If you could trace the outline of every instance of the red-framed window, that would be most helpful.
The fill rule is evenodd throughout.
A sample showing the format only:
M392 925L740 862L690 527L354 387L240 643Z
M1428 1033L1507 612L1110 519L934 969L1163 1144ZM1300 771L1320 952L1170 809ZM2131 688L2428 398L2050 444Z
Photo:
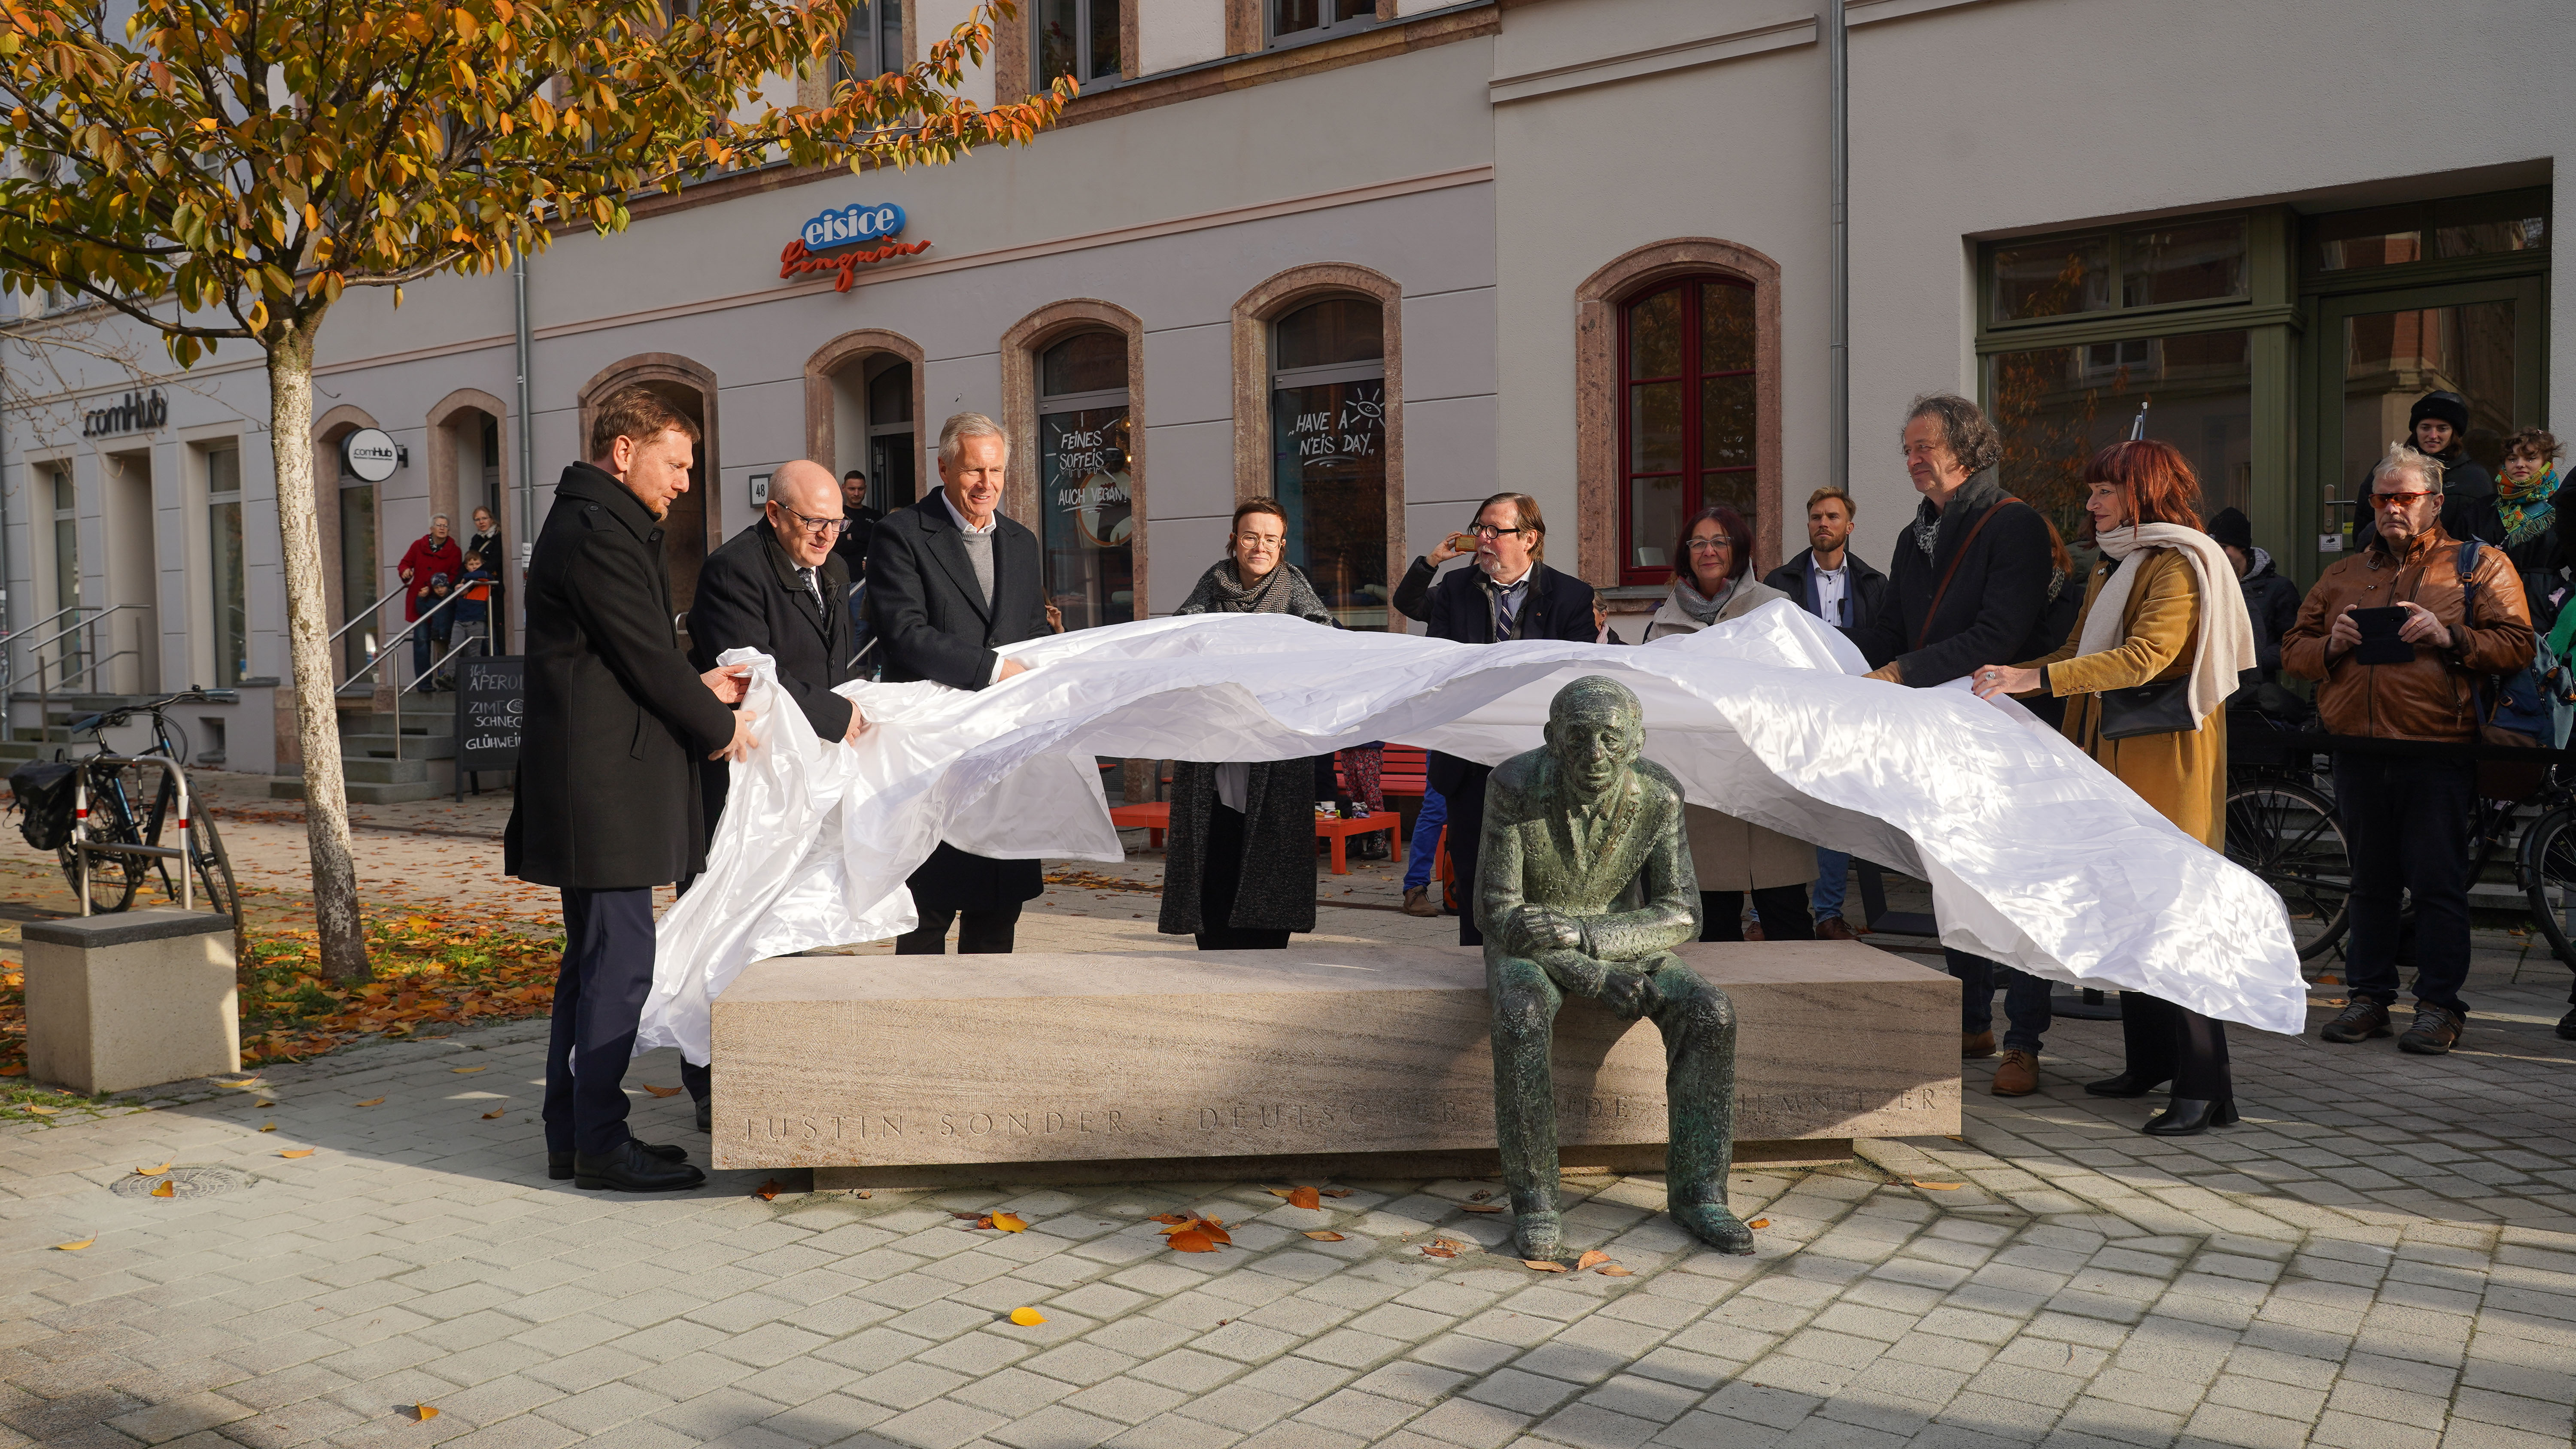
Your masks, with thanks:
M1619 403L1623 584L1659 584L1672 577L1672 551L1682 521L1707 505L1726 503L1744 515L1757 537L1773 522L1757 516L1755 438L1756 350L1752 285L1718 276L1691 276L1658 285L1621 305Z

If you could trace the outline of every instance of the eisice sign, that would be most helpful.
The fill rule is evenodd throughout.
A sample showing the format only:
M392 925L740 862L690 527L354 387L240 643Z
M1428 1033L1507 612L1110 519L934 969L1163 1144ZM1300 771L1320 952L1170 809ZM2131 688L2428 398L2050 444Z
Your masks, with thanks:
M900 234L906 223L906 214L899 205L886 204L859 204L824 212L807 221L801 229L801 237L809 250L818 251L849 243L878 241Z
M827 210L803 223L798 237L787 243L781 254L780 278L789 279L816 272L836 273L835 291L850 291L856 267L925 251L929 241L905 242L891 240L904 230L907 219L903 207L889 203L868 203ZM862 248L827 256L816 254L846 247Z

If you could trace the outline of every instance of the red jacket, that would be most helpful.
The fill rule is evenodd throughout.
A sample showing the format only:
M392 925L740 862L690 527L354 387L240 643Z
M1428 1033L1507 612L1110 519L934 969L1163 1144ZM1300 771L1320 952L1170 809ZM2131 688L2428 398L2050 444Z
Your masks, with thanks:
M405 580L404 595L406 621L416 620L423 606L422 595L430 587L432 574L447 573L452 585L463 573L463 552L452 535L443 541L427 534L413 543L400 561L399 568Z

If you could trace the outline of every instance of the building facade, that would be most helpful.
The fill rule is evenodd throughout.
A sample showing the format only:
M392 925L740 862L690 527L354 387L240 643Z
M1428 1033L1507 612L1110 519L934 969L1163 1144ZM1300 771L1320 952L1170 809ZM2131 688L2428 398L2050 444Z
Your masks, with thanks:
M671 572L684 602L705 552L757 518L757 487L790 457L865 471L881 508L933 485L938 421L964 408L1001 418L1014 440L1010 511L1045 541L1048 589L1074 627L1169 613L1216 557L1236 499L1271 493L1288 505L1292 554L1349 626L1389 627L1388 593L1408 561L1504 488L1541 500L1551 558L1643 611L1668 587L1677 523L1700 504L1727 501L1754 518L1764 568L1801 548L1806 494L1835 477L1832 14L1742 0L1053 0L1003 41L974 93L1011 95L1071 68L1087 91L1035 146L907 173L754 171L644 202L624 235L566 234L529 265L530 411L519 414L512 279L452 278L345 298L324 327L314 412L326 573L345 678L401 627L393 569L432 515L494 510L508 579L599 399L628 384L662 390L704 426L698 483L673 513ZM2576 145L2576 118L2513 79L2576 58L2576 12L2553 0L2406 7L2386 0L1848 0L1848 483L1860 506L1859 552L1882 566L1913 500L1895 449L1906 402L1944 388L1985 399L2007 431L2006 484L2072 525L2081 458L2146 416L2302 582L2338 547L2362 470L2434 386L2470 397L2473 449L2555 414L2554 155ZM241 687L242 702L197 712L231 769L291 770L294 748L264 382L256 356L228 350L184 375L114 322L78 311L27 320L0 444L13 691L140 693L195 682ZM899 61L963 16L964 0L876 0L854 31L853 54ZM365 482L340 444L370 428L401 448L391 477Z

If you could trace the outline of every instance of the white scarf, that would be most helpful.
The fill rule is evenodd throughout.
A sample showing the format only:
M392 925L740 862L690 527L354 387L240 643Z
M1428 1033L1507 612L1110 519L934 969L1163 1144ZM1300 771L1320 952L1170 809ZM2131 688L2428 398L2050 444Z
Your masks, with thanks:
M2096 547L2119 564L2101 588L2085 618L2078 645L2078 658L2118 647L2125 639L2123 614L2139 570L2131 562L2149 548L2170 547L2183 552L2193 570L2201 604L2196 648L2187 694L2195 727L2237 689L2240 671L2257 665L2256 645L2238 581L2220 545L2201 529L2168 523L2154 523L2097 534Z

